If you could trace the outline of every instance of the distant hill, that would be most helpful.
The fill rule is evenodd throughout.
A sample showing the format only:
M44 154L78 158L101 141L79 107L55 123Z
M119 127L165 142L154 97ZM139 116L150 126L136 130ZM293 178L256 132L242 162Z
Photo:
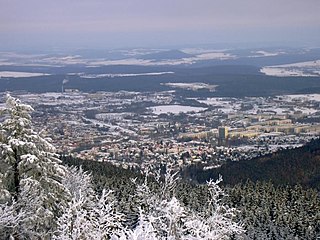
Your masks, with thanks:
M167 51L163 51L155 53L147 54L140 56L139 58L147 60L172 60L186 58L192 57L195 55L188 54L178 50L169 50Z
M245 182L248 180L255 181L270 181L276 185L292 185L299 184L305 187L311 187L320 189L320 140L314 140L303 147L289 150L284 150L265 156L250 160L246 160L235 162L228 162L219 168L204 171L201 166L191 166L182 172L183 176L186 178L190 178L200 183L203 183L211 178L216 179L220 173L223 177L225 184L231 185L235 185L241 182Z

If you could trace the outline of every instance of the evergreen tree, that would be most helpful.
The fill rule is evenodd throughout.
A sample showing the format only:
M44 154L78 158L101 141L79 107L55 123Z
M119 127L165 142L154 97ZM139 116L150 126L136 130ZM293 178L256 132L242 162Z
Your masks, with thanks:
M18 100L8 95L6 102L6 108L1 114L2 121L0 124L1 133L0 140L0 163L1 169L0 178L0 190L2 199L2 203L7 205L12 211L12 217L7 224L14 227L8 228L4 235L10 235L20 239L34 238L49 239L52 235L55 225L55 220L59 216L69 196L69 191L62 185L62 179L67 171L61 164L55 153L55 148L44 138L38 133L33 130L30 113L34 110L30 106L23 104ZM19 218L19 226L11 222Z

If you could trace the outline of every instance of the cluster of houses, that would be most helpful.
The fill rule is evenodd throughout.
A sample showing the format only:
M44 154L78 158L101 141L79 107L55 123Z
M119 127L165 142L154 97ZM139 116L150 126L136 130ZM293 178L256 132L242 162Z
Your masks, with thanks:
M316 95L296 96L283 96L263 98L241 98L189 99L177 98L174 91L146 93L140 92L109 92L87 93L76 91L66 91L62 93L46 93L42 94L16 93L17 97L30 104L36 109L33 115L35 127L45 131L60 152L82 158L100 161L107 161L126 167L135 167L147 164L170 164L175 167L180 168L187 165L200 163L208 167L218 166L224 161L236 161L242 159L249 159L270 153L279 149L297 147L317 137L320 132L320 97ZM160 113L152 110L160 106L171 106L162 109ZM195 106L182 106L186 101Z

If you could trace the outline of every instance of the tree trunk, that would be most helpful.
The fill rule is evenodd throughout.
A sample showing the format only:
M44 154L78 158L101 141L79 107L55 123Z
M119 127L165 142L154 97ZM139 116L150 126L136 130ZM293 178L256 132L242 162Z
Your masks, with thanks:
M20 191L20 176L18 166L20 162L20 157L18 153L17 149L14 149L14 155L15 161L13 165L14 182L14 200L16 201L18 200L18 196Z

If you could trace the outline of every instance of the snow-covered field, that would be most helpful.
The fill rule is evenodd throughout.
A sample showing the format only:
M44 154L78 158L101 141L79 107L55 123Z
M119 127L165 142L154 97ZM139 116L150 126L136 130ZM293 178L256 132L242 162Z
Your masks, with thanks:
M151 72L147 73L139 73L121 74L123 73L117 74L80 74L80 77L83 78L100 78L107 77L111 78L116 77L127 77L144 76L156 76L168 74L174 74L174 72Z
M124 112L122 113L100 113L95 115L95 118L99 120L105 121L106 120L123 120L123 118L128 116L132 116L133 114L128 112Z
M220 52L209 52L205 53L199 54L194 57L190 58L194 61L209 60L220 59L218 60L234 59L235 57L235 56L228 53Z
M320 60L315 60L317 61L312 61L302 62L291 64L287 64L263 67L260 71L266 75L283 77L288 76L313 76L311 77L317 76L315 77L320 76Z
M283 98L287 101L299 100L304 101L313 101L320 102L320 94L298 94L294 95L288 95L278 96Z
M250 56L251 57L266 57L277 56L281 54L285 54L285 52L281 51L276 51L272 52L268 51L261 50L257 51L251 52L256 55Z
M158 115L164 113L168 113L179 114L180 112L187 113L185 112L190 112L195 111L193 112L198 112L206 110L206 108L198 107L187 106L179 105L162 105L158 106L150 107L154 114Z
M130 134L136 136L137 134L137 133L131 130L121 127L121 126L109 124L102 122L101 121L92 119L84 118L86 121L90 122L95 125L102 127L106 127L109 128L109 133L113 135L120 136L122 135L122 133Z
M208 98L205 100L196 100L199 101L201 103L203 103L212 106L218 107L220 108L219 111L223 113L230 113L235 112L240 109L240 104L232 102L223 98Z
M0 78L4 77L7 78L7 77L10 78L15 78L28 77L45 76L50 74L43 73L39 73L23 72L7 71L0 71Z
M110 60L102 59L91 61L87 63L89 67L94 67L108 65L146 65L144 66L152 65L149 60L138 59L134 58L127 58L129 59L114 60Z
M197 82L193 83L168 83L162 84L173 88L178 88L190 90L194 90L195 91L201 89L209 89L211 91L215 91L215 88L219 85L211 85L204 83Z

